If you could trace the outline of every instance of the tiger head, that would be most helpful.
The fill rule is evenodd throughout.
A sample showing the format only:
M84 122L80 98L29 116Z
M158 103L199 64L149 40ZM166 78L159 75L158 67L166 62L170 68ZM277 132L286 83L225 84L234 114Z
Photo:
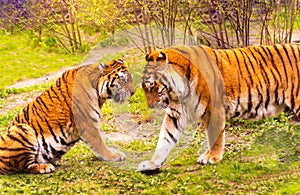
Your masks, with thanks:
M133 78L127 67L122 60L113 60L107 64L104 64L100 63L99 67L103 73L105 75L99 80L98 85L98 90L100 98L109 99L113 99L118 103L122 103L129 97L135 93L135 88L133 84Z
M174 88L170 82L168 76L169 71L168 58L166 53L162 51L155 51L148 55L146 55L146 59L147 63L143 73L142 83L142 87L145 93L148 105L151 108L157 107L160 108L167 108L171 102L177 102L178 98L176 94L173 90Z

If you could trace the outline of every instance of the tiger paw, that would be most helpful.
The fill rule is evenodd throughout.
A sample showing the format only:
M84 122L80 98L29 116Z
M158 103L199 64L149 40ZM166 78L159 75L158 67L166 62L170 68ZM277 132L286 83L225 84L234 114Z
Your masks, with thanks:
M213 152L208 151L201 155L200 156L197 161L198 163L203 165L210 164L215 164L221 161L222 159L222 155L218 154L214 154Z
M108 156L103 158L104 161L123 161L126 157L125 153L118 151L112 151L112 153Z
M142 172L143 173L151 173L158 172L161 166L162 165L158 165L156 164L152 161L144 161L140 163L138 167L138 171Z
M28 167L28 172L33 173L38 173L42 174L51 173L55 171L55 167L51 164L33 164L29 166Z

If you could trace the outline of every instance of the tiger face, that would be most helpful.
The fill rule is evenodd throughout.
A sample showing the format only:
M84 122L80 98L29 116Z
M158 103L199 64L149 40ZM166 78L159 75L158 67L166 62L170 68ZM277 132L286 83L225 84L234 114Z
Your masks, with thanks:
M145 80L142 84L142 87L145 92L148 105L151 108L167 108L169 104L169 99L167 91L167 88L165 87L160 83L156 81L153 82Z
M99 96L102 98L111 99L112 99L118 103L122 103L129 97L135 93L135 89L133 83L133 78L127 67L123 62L122 60L113 60L107 65L101 64L102 68L104 72L110 72L105 77L100 79L98 85Z
M168 107L170 103L178 99L175 93L170 86L169 82L166 80L168 80L164 74L164 69L167 65L167 59L165 53L161 52L157 55L157 58L153 58L153 56L146 55L146 59L147 63L142 80L142 87L145 93L148 105L151 108L160 108L164 109ZM155 71L148 72L148 70L152 70L155 69Z

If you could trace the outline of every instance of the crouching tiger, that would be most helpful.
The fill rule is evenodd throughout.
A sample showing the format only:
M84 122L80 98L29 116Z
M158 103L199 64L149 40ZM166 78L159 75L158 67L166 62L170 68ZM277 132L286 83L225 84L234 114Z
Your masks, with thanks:
M142 81L142 86L147 98L148 105L151 107L161 107L165 109L166 115L162 125L155 153L153 155L151 160L142 162L137 169L143 172L157 170L162 166L172 148L179 140L185 128L193 122L201 120L206 128L208 147L207 151L198 158L197 162L201 164L208 164L217 163L221 160L223 155L225 134L224 130L225 124L225 118L260 119L273 116L287 107L299 117L300 111L300 97L299 93L300 81L300 45L286 44L288 45L256 46L234 49L214 49L204 46L181 46L155 51L146 56L147 63L144 70ZM224 87L223 97L221 90L218 97L212 97L210 93L217 88L209 89L208 83L215 79L213 82L219 82L217 78L218 74L220 75L220 82ZM224 106L217 108L212 105L212 99L221 98ZM219 123L210 123L214 116L212 114L214 109L221 112L223 108L224 114L220 113L218 119L214 119ZM211 125L215 127L212 129L207 128Z
M99 131L100 113L100 108L107 99L113 99L117 102L121 103L135 92L133 85L132 78L127 66L120 60L114 60L107 64L94 64L71 69L64 72L50 88L30 103L12 120L5 133L1 136L0 143L0 174L13 174L22 172L27 173L49 173L55 171L55 162L60 159L62 155L69 151L70 149L80 138L92 149L96 156L106 161L119 161L125 159L125 153L110 150L106 145Z

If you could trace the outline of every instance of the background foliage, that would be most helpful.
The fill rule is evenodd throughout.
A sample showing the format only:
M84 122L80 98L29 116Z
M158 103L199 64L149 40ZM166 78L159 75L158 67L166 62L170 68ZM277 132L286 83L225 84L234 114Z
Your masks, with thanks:
M10 32L15 32L21 30L31 30L33 34L32 38L38 44L44 43L49 46L61 45L67 52L85 51L98 41L109 35L111 40L107 44L115 45L114 35L122 30L127 32L126 36L134 45L139 47L142 51L147 52L151 47L164 47L176 44L204 44L219 48L226 48L246 46L252 44L263 44L288 43L292 41L292 33L299 20L296 16L299 12L299 0L242 0L238 1L230 0L216 0L212 1L204 0L169 0L165 1L153 0L125 0L121 1L95 0L90 1L84 0L42 0L38 1L32 0L0 0L0 28Z

